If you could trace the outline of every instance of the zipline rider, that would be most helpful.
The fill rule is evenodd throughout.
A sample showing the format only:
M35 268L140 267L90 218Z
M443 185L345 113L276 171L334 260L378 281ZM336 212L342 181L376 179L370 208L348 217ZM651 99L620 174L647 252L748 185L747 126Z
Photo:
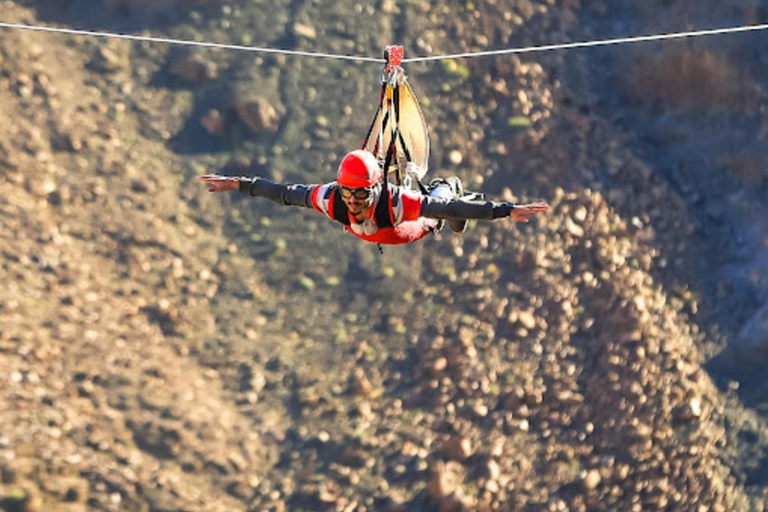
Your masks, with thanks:
M209 185L209 192L224 192L236 189L255 197L263 197L283 205L308 207L344 225L345 229L362 240L373 243L391 245L410 243L442 228L443 220L447 220L452 230L458 234L465 231L468 218L489 220L510 217L516 221L528 223L528 216L546 211L550 207L544 202L518 205L511 203L462 199L464 193L460 178L434 179L427 189L427 194L390 184L383 177L383 172L375 156L366 150L355 150L346 155L340 163L336 182L314 185L280 184L261 178L228 177L212 174L201 176L197 180Z

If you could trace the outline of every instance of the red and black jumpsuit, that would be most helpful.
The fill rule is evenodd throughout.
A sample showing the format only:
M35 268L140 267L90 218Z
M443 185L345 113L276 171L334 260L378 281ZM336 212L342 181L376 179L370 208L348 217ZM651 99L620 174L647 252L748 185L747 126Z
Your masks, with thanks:
M239 191L258 197L264 197L280 204L309 207L345 226L346 230L363 240L374 243L392 245L410 243L420 239L436 229L440 219L491 219L508 217L514 204L488 201L448 200L422 194L393 185L374 187L373 192L373 201L365 220L361 223L356 221L349 212L339 193L339 186L336 182L320 185L282 185L260 178L240 178Z

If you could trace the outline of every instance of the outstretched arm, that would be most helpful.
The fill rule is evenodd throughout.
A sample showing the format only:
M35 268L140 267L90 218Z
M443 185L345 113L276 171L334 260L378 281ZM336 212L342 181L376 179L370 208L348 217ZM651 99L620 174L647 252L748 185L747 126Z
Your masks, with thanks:
M517 205L513 203L502 203L490 201L444 200L427 196L422 199L421 216L433 218L462 220L467 219L483 219L490 220L500 218L511 217L516 221L525 223L529 222L528 216L546 211L549 207L548 203L541 202Z
M208 192L225 192L236 189L255 197L263 197L283 205L290 205L312 207L311 198L311 193L313 186L303 185L287 185L275 183L262 178L229 177L212 174L197 177L200 182L209 184Z

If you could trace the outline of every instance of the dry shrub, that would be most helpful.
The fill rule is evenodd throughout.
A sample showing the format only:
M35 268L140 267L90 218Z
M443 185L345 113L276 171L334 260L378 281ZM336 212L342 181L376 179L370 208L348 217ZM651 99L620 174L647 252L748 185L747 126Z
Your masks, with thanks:
M225 0L104 0L107 7L115 11L135 16L152 15L163 13L170 13L177 9L181 9L185 10L223 3Z
M746 71L726 62L724 58L702 48L683 48L676 45L652 54L645 54L630 64L622 80L623 92L630 98L645 104L675 109L702 110L745 109L755 104L755 90L752 79Z

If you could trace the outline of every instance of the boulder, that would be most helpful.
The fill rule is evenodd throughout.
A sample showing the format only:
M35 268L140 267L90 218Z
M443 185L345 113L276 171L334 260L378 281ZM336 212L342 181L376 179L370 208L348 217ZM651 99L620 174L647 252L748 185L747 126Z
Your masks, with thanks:
M240 120L254 133L265 131L276 131L279 126L281 116L273 105L263 98L257 98L253 100L238 99L234 102L234 110Z
M170 71L173 75L187 82L194 84L201 84L217 78L218 74L218 67L216 63L212 61L208 61L196 56L192 56L175 61L171 64Z

